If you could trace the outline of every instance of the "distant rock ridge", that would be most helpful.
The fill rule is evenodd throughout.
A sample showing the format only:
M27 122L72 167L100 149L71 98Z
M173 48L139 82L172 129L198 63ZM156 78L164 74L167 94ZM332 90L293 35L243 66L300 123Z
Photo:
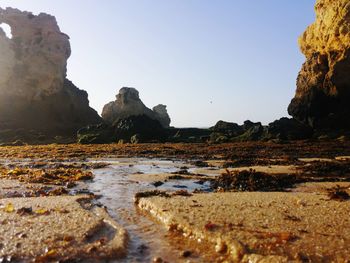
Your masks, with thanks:
M299 39L299 45L301 50L306 57L306 61L303 65L297 80L297 88L296 93L288 108L288 113L298 120L313 127L313 128L323 130L350 129L350 31L350 5L349 0L317 0L315 7L316 19L314 23L308 27L304 33Z
M101 120L96 111L89 107L88 96L86 92L75 87L73 83L66 78L67 60L71 54L71 50L68 36L60 31L54 16L42 13L35 15L29 12L23 12L17 9L9 8L4 9L0 8L0 23L8 24L11 28L12 38L8 38L4 31L0 28L0 130L14 129L37 130L46 135L57 135L61 134L74 135L79 128L91 123L97 123Z
M171 121L166 109L166 106L161 104L154 107L153 110L150 109L144 105L139 96L139 92L134 88L126 87L122 87L116 96L116 100L108 103L103 108L102 117L107 123L112 124L116 123L120 120L128 118L132 116L136 116L145 115L152 119L159 121L161 125L165 128L169 127Z
M264 141L279 139L277 140L298 140L310 138L313 134L312 130L309 126L299 122L297 120L284 117L280 119L268 124L267 126L263 126L260 122L253 122L247 119L241 126L236 123L226 122L221 120L216 123L216 125L210 128L211 132L211 141L214 142L241 141L255 141L259 140Z

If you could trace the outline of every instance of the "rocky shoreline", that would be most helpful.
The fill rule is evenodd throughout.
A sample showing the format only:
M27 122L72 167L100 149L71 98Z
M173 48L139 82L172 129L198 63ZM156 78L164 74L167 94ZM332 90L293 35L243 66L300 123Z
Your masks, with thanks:
M349 51L350 47L350 6L347 0L316 0L316 20L299 39L300 48L306 58L298 77L296 93L287 110L293 118L282 118L266 125L248 120L241 124L219 120L212 128L173 128L165 105L159 104L151 109L144 104L135 88L125 87L120 90L115 100L105 105L101 116L89 106L88 93L77 88L66 76L67 60L71 54L69 37L60 31L55 17L42 13L38 15L12 8L0 9L0 23L7 23L12 29L12 39L0 29L0 262L80 262L151 261L157 263L176 262L349 262L350 248L350 103Z

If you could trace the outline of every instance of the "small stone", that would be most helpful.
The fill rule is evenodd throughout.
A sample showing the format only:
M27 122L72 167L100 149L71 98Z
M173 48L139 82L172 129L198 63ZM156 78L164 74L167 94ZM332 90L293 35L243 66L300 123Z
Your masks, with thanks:
M156 187L158 187L164 184L164 183L160 181L155 181L157 182L153 182L152 185Z
M186 258L191 256L192 254L192 252L188 250L185 251L184 250L181 254L181 257L185 257Z

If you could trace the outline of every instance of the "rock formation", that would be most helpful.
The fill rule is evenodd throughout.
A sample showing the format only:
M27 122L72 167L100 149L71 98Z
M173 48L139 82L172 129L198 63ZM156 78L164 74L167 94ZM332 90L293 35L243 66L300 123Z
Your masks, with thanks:
M216 125L210 128L211 133L210 137L210 141L215 143L219 142L236 141L255 141L259 140L263 141L276 140L298 140L311 138L313 134L313 131L311 127L298 121L294 119L284 118L280 119L268 124L267 126L263 126L259 121L255 123L247 119L242 125L240 125L233 123L222 121L217 122Z
M249 120L246 120L243 125L238 125L237 123L233 123L227 122L221 120L216 123L216 125L210 128L211 133L210 137L210 141L216 143L220 142L235 141L253 141L263 139L264 132L265 128L263 126L260 122L255 123Z
M101 120L97 113L90 107L87 93L75 87L73 83L66 79L66 70L67 60L71 53L69 37L59 30L55 17L42 13L36 16L29 12L23 12L17 9L10 8L0 9L0 23L8 24L11 28L12 36L10 40L0 28L0 130L9 129L41 130L44 134L57 135L61 134L70 135L75 133L77 129L90 123L96 123Z
M156 116L156 119L160 122L163 127L169 127L171 121L166 108L168 106L161 104L159 104L152 109Z
M307 29L299 39L299 43L301 50L306 57L306 61L303 65L298 77L296 94L288 108L288 113L298 120L315 128L320 130L345 129L350 129L350 23L350 2L347 0L318 0L315 7L316 15L316 21L311 25Z
M266 139L296 140L301 140L311 138L313 134L313 131L311 127L296 120L287 118L286 119L285 117L268 124L265 136Z
M115 142L129 142L133 143L156 142L162 142L166 140L167 134L167 130L163 128L159 121L151 118L146 115L142 114L143 115L135 115L120 119L113 123L113 125L107 124L106 123L95 125L90 125L86 127L80 129L77 134L78 142L84 144L110 143Z
M145 115L152 119L157 120L161 123L164 128L169 127L170 119L166 109L166 105L159 105L155 107L153 111L145 106L143 102L139 99L139 92L134 88L123 87L116 96L116 100L108 103L104 107L102 113L102 118L110 124L114 124L120 120L133 116Z
M134 137L137 137L137 142L149 142L154 141L161 142L165 140L166 136L166 132L164 128L160 123L160 122L145 115L138 115L136 116L130 116L124 119L121 119L115 123L115 133L118 140L122 140L126 142L133 142Z

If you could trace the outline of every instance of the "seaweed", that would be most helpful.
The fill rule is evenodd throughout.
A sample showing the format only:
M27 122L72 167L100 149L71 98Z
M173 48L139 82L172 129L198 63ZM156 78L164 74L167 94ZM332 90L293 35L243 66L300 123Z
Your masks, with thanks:
M280 191L289 188L293 187L298 181L294 175L282 174L273 174L273 175L261 172L258 172L252 169L248 170L238 171L230 171L226 169L226 172L217 177L215 180L211 181L211 189L218 191Z

